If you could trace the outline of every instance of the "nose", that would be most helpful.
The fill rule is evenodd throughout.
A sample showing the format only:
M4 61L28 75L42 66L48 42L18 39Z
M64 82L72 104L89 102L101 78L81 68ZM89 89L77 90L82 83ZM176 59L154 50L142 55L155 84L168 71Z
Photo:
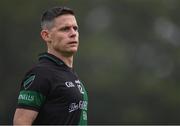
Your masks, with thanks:
M70 31L70 37L76 37L76 36L78 32L77 30L72 27Z

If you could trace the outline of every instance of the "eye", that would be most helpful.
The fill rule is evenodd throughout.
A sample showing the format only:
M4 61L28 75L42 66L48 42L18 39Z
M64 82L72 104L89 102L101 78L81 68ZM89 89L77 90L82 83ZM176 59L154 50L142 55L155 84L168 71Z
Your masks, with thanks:
M78 26L75 26L72 28L76 31L78 31Z
M70 27L68 26L64 26L66 27L63 27L59 30L62 31L69 31L70 29Z
M72 28L74 31L78 31L78 26L65 26L61 28L60 27L59 31L66 32L70 31Z

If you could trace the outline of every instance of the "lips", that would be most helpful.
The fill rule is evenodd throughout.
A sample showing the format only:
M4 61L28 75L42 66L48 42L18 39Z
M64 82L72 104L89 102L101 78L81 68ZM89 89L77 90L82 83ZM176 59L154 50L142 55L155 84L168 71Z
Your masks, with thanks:
M67 44L77 44L77 41L72 41Z

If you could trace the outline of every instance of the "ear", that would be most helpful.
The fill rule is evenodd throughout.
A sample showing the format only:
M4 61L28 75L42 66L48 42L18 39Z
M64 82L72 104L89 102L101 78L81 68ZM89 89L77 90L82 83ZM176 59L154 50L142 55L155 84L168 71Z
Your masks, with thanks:
M50 36L50 34L48 30L42 30L40 34L41 34L42 39L46 42L50 42L51 41Z

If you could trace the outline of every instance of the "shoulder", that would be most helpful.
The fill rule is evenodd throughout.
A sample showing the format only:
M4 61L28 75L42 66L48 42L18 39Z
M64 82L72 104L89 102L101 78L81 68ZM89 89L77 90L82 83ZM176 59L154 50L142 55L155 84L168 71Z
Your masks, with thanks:
M35 65L29 69L26 73L26 76L33 74L37 74L35 75L40 76L48 77L52 76L53 72L52 68L45 64L37 64Z
M43 65L36 64L38 65L35 65L26 72L22 80L22 84L23 84L25 88L27 86L25 85L30 85L30 84L34 86L32 87L40 85L47 86L50 84L53 77L53 73L50 68Z
M53 79L53 74L49 68L42 65L36 65L34 66L28 70L22 80L21 86L21 90L32 91L39 92L43 94L43 95L47 95L47 94L51 88L51 86Z

